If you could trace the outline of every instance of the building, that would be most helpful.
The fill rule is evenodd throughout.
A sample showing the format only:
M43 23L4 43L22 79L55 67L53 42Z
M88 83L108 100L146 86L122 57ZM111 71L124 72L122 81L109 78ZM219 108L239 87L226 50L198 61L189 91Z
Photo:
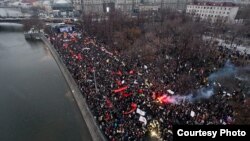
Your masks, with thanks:
M107 12L107 10L110 11L110 10L115 8L115 1L117 0L72 0L72 1L74 8L78 11L82 11L82 9L84 13L98 13Z
M115 7L115 9L118 9L124 12L133 12L136 6L140 4L142 2L139 0L116 0Z
M244 5L250 5L250 0L238 0L238 3Z
M195 0L198 2L232 2L236 4L245 5L249 5L250 4L250 0Z
M129 12L133 10L133 7L139 3L139 0L83 0L83 4L82 8L83 8L85 13L98 12L96 13L105 12L109 12L115 9L117 9L125 12Z
M5 0L0 0L0 6L5 6L6 5Z
M194 1L192 0L143 0L143 3L146 4L151 4L156 5L164 9L165 8L171 9L180 10L182 11L186 9L187 4L191 3L192 2Z
M227 22L234 22L236 16L239 9L239 8L236 4L227 2L196 2L198 3L194 3L187 5L186 13L188 13L196 17L200 17L202 19L207 19L211 21L212 22L216 22L214 21L221 20Z
M98 0L83 0L83 9L84 13L100 13L104 11L103 6L104 3L107 2L111 2L111 0L110 1Z
M72 3L75 9L76 10L80 11L82 8L82 1L85 1L83 0L72 0Z
M52 5L53 15L56 17L72 17L73 15L73 6L70 0L55 0Z
M43 0L45 1L42 1L42 5L45 9L47 12L51 12L52 10L52 8L51 1L47 0Z
M151 9L168 8L178 10L182 10L182 11L186 9L186 5L194 0L72 0L73 4L75 9L81 11L83 8L83 10L85 13L98 12L107 12L107 9L116 9L120 10L124 12L134 12L139 6L139 9L142 9L142 11L149 9L150 11Z
M160 9L160 5L147 5L141 4L137 6L136 5L136 10L138 10L138 12L147 11L158 11Z

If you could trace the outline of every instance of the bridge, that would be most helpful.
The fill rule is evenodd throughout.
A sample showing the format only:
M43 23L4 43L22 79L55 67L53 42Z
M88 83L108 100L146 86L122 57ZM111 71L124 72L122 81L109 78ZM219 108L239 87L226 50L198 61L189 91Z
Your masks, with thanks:
M21 21L29 19L29 18L20 17L18 18L0 18L0 22L14 23L21 23Z
M0 23L22 23L22 21L27 20L29 19L31 15L29 13L25 13L23 12L21 7L5 6L0 6ZM57 22L61 22L69 18L40 18L40 20L42 20L46 22L52 22L50 23Z
M20 23L24 20L28 20L30 18L28 17L20 17L14 18L16 17L13 17L9 18L0 18L0 23L7 23L5 22L10 23ZM62 22L66 19L69 19L67 18L40 18L40 20L42 20L46 22L50 22L54 23L58 22Z
M16 6L0 6L0 8L4 8L13 9L20 9L20 7Z
M23 13L20 7L12 7L4 6L0 6L0 23L22 23L23 20L27 20L29 19L31 15L27 13ZM61 22L65 19L63 18L39 18L42 20L46 22Z

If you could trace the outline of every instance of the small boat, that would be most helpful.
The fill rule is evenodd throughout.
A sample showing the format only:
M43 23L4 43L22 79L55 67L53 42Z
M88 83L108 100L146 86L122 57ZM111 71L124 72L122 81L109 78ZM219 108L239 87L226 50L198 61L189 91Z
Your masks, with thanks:
M40 40L41 38L40 37L40 33L36 30L33 28L31 28L28 32L24 32L24 36L26 40Z

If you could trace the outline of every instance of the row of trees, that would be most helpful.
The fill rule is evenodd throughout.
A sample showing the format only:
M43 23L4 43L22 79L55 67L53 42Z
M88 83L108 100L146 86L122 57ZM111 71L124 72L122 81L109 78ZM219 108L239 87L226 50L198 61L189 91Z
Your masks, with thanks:
M30 30L31 28L35 28L34 29L39 31L45 28L45 22L39 18L39 14L41 11L45 11L46 10L42 7L41 7L35 6L37 7L33 7L27 11L32 15L29 19L27 19L22 21L23 26L23 30L26 31Z
M45 22L43 20L39 19L39 17L35 15L36 16L31 16L29 19L25 20L22 21L23 26L23 30L26 31L30 30L31 28L35 28L34 29L39 31L45 28Z
M201 21L197 22L193 22L192 18L189 17L183 13L174 12L169 10L163 10L158 12L152 13L141 13L135 17L130 17L119 12L114 12L107 15L87 15L83 16L83 20L84 28L90 33L96 36L106 44L121 53L133 57L129 54L137 54L141 56L145 59L160 50L162 50L165 52L162 56L169 54L177 56L181 56L185 59L191 59L195 57L207 57L208 46L211 46L212 42L204 44L202 41L202 36L205 35L208 29L205 23ZM188 53L187 50L193 51L192 53ZM197 51L202 50L204 51Z

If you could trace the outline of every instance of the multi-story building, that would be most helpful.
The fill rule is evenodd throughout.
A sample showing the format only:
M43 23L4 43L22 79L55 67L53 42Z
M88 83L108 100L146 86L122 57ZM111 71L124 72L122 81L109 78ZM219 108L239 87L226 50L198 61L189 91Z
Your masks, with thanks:
M0 6L5 6L5 0L0 0Z
M104 8L103 10L103 5L104 1L102 0L83 0L83 6L84 12L103 12Z
M194 1L192 0L143 0L143 3L148 4L156 5L160 7L161 8L165 8L179 10L185 10L187 5L188 4Z
M194 3L187 5L187 7L186 12L196 17L200 17L202 19L207 19L211 21L212 22L216 22L214 21L221 20L227 22L234 22L236 16L239 8L236 4L227 2L206 2L196 2L198 3Z
M112 9L113 8L115 8L115 4L116 0L72 0L72 2L76 10L82 11L83 9L83 12L88 13L92 13L90 12L97 13L106 12Z
M116 0L115 3L115 8L125 12L130 12L134 10L137 5L141 3L141 0Z
M132 11L135 5L139 4L140 1L138 0L83 0L83 6L84 12L106 12L110 11L107 9L118 9L122 11L127 12Z
M198 2L232 2L236 4L247 5L249 5L250 4L250 0L195 0Z
M250 0L238 0L238 3L241 4L246 5L250 5Z
M113 9L112 8L118 9L125 12L133 12L136 8L141 7L142 7L143 10L148 9L158 9L155 7L162 8L169 8L177 10L185 10L187 4L193 1L194 0L72 0L73 4L77 11L78 10L84 9L82 10L87 13L92 12L106 12L109 8Z
M77 10L81 10L82 8L82 1L84 0L72 0L72 3L75 9Z
M69 0L54 0L52 6L53 15L56 17L72 17L73 15L73 6L71 1Z

